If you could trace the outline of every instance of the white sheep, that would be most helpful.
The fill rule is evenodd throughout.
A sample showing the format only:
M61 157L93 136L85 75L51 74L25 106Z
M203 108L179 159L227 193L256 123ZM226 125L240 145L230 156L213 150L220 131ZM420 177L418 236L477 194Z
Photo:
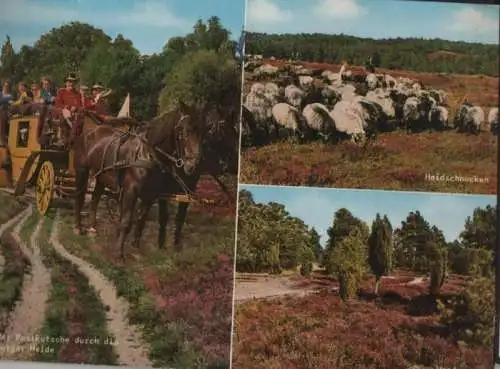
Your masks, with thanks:
M305 94L300 88L294 85L288 85L285 89L285 98L288 103L297 108L301 106L302 100L304 98Z
M448 111L445 107L441 106L433 106L430 110L428 120L432 128L437 129L444 129L448 127L449 116L449 112Z
M305 89L309 89L313 84L314 82L314 78L310 76L305 75L301 75L297 78L299 78L299 83L301 88Z
M363 119L363 110L357 102L353 101L341 101L336 104L334 108L330 113L335 125L337 131L344 133L352 137L361 137L365 136L365 130L367 127L367 123L365 119Z
M315 132L325 140L329 140L336 131L335 126L333 119L328 110L327 107L322 104L318 103L313 103L305 106L302 113L305 119L308 126L311 130Z
M264 84L257 82L255 83L253 83L250 89L250 93L254 93L259 95L263 95L265 92L265 88Z
M498 107L494 107L490 109L488 116L488 124L489 124L492 131L492 132L496 132L498 130L499 118L499 114Z
M296 108L286 103L279 103L274 105L272 109L272 115L276 123L287 131L303 139L306 128L307 128L305 120L300 111Z
M378 83L379 81L377 77L374 73L371 73L366 76L366 82L368 86L369 89L374 90L376 87L377 89Z

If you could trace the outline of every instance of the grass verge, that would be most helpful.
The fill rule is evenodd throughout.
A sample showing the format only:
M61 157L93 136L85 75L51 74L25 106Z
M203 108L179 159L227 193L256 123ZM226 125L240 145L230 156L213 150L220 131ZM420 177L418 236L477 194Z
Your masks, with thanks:
M98 223L99 236L94 240L84 236L75 236L71 230L72 219L68 212L63 212L61 237L67 250L95 265L116 287L119 295L124 297L130 304L129 319L131 323L141 326L144 338L151 346L149 356L155 365L179 368L201 368L220 369L229 367L229 358L233 276L231 262L234 244L234 219L208 214L190 212L184 231L184 250L179 253L173 252L171 243L165 250L158 250L156 245L157 233L156 221L148 222L140 250L127 246L125 263L121 263L115 246L116 236L116 225L101 219Z
M106 365L116 364L116 358L112 346L103 344L104 340L110 336L106 329L106 309L101 303L96 293L89 285L87 281L71 263L58 256L49 241L50 234L54 221L52 216L45 216L38 240L38 244L45 267L50 268L51 278L51 289L48 302L45 319L40 335L45 337L64 338L64 342L49 344L53 351L52 353L40 353L35 357L35 361L52 362L97 364ZM29 244L29 239L40 217L35 213L26 222L21 233L25 242ZM84 344L78 343L77 338L95 338L100 340L100 344Z
M348 142L343 142L336 145L326 145L317 142L301 145L282 142L258 148L250 148L241 153L241 183L256 184L309 186L397 190L495 194L497 185L497 146L498 138L489 133L484 133L478 136L469 136L452 132L406 134L401 132L393 132L380 135L377 142L364 148ZM426 174L471 177L477 177L484 182L434 181L426 180Z

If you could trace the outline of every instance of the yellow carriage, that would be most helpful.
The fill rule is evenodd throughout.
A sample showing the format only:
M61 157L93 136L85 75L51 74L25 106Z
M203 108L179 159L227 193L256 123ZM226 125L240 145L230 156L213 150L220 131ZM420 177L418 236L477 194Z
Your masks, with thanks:
M72 163L73 157L73 151L53 146L49 143L42 146L38 141L38 134L37 130L40 116L36 115L16 116L11 119L9 124L8 147L0 150L0 160L3 169L0 173L0 186L13 188L13 195L18 196L24 194L27 188L34 188L34 193L37 209L40 214L44 215L50 207L54 194L64 198L72 196L75 186L75 177ZM97 127L96 122L85 116L83 124L83 131L91 130ZM44 134L53 137L58 125L54 123L52 127L44 127ZM117 130L129 130L129 125L113 125ZM93 189L90 185L89 191Z
M0 148L0 187L9 187L13 189L13 195L18 196L24 194L27 188L33 188L37 211L44 216L50 208L54 195L64 198L73 198L75 187L75 175L73 167L73 151L53 146L49 143L42 146L38 141L37 129L39 120L38 114L29 116L17 116L12 118L9 125L8 148ZM164 196L179 202L197 202L192 196L187 194L169 194ZM84 117L83 132L97 128L97 123L89 117ZM60 124L55 123L51 126L45 125L44 130L46 135L53 138ZM129 97L128 95L118 116L128 116ZM114 128L123 131L132 129L127 123L113 125ZM212 200L204 199L200 201L205 204L214 205ZM93 184L89 182L88 191L93 191Z

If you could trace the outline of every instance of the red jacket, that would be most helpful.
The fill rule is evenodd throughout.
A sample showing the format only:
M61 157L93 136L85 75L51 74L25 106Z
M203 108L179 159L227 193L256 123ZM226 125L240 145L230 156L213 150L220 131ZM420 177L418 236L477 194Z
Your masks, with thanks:
M56 97L55 106L59 108L63 108L67 106L70 107L75 107L79 108L83 107L82 104L82 97L79 91L75 90L76 89L71 90L64 88L59 90Z

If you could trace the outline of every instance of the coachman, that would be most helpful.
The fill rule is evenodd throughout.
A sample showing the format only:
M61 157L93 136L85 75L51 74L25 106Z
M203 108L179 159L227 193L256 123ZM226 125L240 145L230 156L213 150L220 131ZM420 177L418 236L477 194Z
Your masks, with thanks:
M58 144L62 144L69 147L74 141L76 137L80 134L83 127L83 118L78 113L79 108L84 108L83 103L83 99L81 93L74 87L77 80L76 76L71 72L65 80L66 86L58 91L55 102L55 107L56 111L61 118L60 121L60 126L58 140ZM61 131L66 132L69 126L70 129L69 142L63 142L63 138L61 136Z

